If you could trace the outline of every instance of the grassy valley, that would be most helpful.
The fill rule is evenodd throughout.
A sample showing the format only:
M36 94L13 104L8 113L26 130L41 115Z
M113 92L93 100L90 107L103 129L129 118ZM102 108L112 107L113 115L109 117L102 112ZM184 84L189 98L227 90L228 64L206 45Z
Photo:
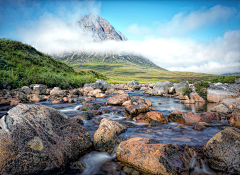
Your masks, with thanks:
M126 63L99 63L94 62L90 63L85 63L82 65L82 69L78 69L79 65L80 64L71 64L71 65L76 71L92 69L106 75L109 79L109 82L114 83L127 83L132 80L140 81L138 82L141 83L146 83L150 82L155 83L161 81L170 81L173 83L178 83L182 81L187 80L191 83L201 80L204 80L209 81L214 83L218 82L227 83L231 83L235 82L235 78L239 78L240 76L238 75L216 75L200 73L188 72L170 71L159 69L154 67L150 68L150 67L137 66L132 64Z
M75 88L80 87L87 83L93 82L100 78L105 79L107 77L101 74L95 71L87 71L89 70L75 72L73 68L61 62L54 59L48 55L38 51L30 45L24 44L20 42L6 39L0 39L0 85L0 89L9 88L13 89L27 85L38 83L47 85L49 87L53 87L57 86L63 88Z

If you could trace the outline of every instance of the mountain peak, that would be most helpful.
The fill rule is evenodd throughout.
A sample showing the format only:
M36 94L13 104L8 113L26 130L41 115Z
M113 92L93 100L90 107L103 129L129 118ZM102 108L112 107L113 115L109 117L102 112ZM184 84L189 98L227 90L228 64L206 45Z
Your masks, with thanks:
M120 32L116 31L112 25L105 19L101 17L94 13L90 12L90 13L82 17L77 21L80 27L86 31L91 31L92 33L92 35L95 41L111 40L124 41L128 39Z

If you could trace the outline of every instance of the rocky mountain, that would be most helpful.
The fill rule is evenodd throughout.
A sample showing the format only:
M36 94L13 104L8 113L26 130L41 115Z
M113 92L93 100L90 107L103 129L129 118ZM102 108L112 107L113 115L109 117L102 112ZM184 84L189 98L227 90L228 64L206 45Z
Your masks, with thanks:
M86 31L90 31L93 33L93 37L95 41L113 40L122 41L126 41L127 39L120 31L116 31L112 25L105 19L93 13L89 13L89 14L82 17L77 21L80 27Z
M146 58L140 55L136 55L120 53L95 53L93 52L89 53L85 52L82 50L79 51L63 53L56 55L56 54L52 56L56 59L63 61L67 64L71 65L73 64L77 65L76 64L80 65L78 69L84 68L83 65L85 63L95 62L107 63L105 64L112 63L116 63L123 62L128 64L132 64L138 66L147 67L151 67L155 68L162 69ZM77 23L86 33L89 32L92 36L93 37L95 42L99 42L107 40L125 41L129 40L119 31L116 31L112 25L105 19L93 13L89 13L89 14L82 17L77 21Z

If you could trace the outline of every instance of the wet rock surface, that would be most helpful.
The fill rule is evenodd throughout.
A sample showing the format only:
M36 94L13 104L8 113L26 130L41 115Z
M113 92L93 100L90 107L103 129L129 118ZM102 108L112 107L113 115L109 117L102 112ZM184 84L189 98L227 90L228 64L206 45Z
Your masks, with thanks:
M240 172L240 142L240 130L236 128L230 127L228 127L214 136L204 145L204 155L210 164L211 167L218 170L221 170L228 173L233 174L239 174Z
M92 145L91 139L86 129L79 124L71 122L67 116L55 109L40 105L30 105L20 104L8 111L8 115L3 116L0 120L0 170L2 175L13 174L26 174L45 173L58 170L67 165L70 161L75 159Z

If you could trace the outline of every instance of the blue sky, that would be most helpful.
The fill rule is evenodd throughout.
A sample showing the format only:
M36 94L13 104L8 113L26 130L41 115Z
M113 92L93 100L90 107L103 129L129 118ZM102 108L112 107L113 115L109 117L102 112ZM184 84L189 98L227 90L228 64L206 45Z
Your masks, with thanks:
M240 0L216 1L212 0L208 1L192 0L193 1L179 0L154 0L150 1L144 0L135 0L129 1L125 0L85 1L71 0L67 1L61 0L20 0L16 1L6 0L0 0L0 38L8 38L30 44L42 51L49 53L55 49L52 45L63 49L67 46L58 45L55 41L57 37L70 42L70 38L74 38L73 34L78 32L75 30L67 31L65 24L76 21L84 15L93 12L104 18L117 30L121 31L129 40L125 45L121 46L121 51L132 51L143 55L157 64L169 70L188 71L211 73L227 73L231 71L239 72L240 66L240 47L236 39L240 38ZM71 48L88 48L89 43L85 42L79 43L74 41L75 45ZM99 46L93 45L96 50L105 49ZM188 60L188 64L183 64L183 60ZM127 45L131 45L131 49L127 49ZM160 48L163 54L158 54ZM236 42L235 47L230 44ZM145 49L138 50L138 48L149 48ZM223 56L219 56L220 51ZM68 31L71 34L67 35ZM154 46L159 44L159 47ZM52 27L54 26L54 32Z

